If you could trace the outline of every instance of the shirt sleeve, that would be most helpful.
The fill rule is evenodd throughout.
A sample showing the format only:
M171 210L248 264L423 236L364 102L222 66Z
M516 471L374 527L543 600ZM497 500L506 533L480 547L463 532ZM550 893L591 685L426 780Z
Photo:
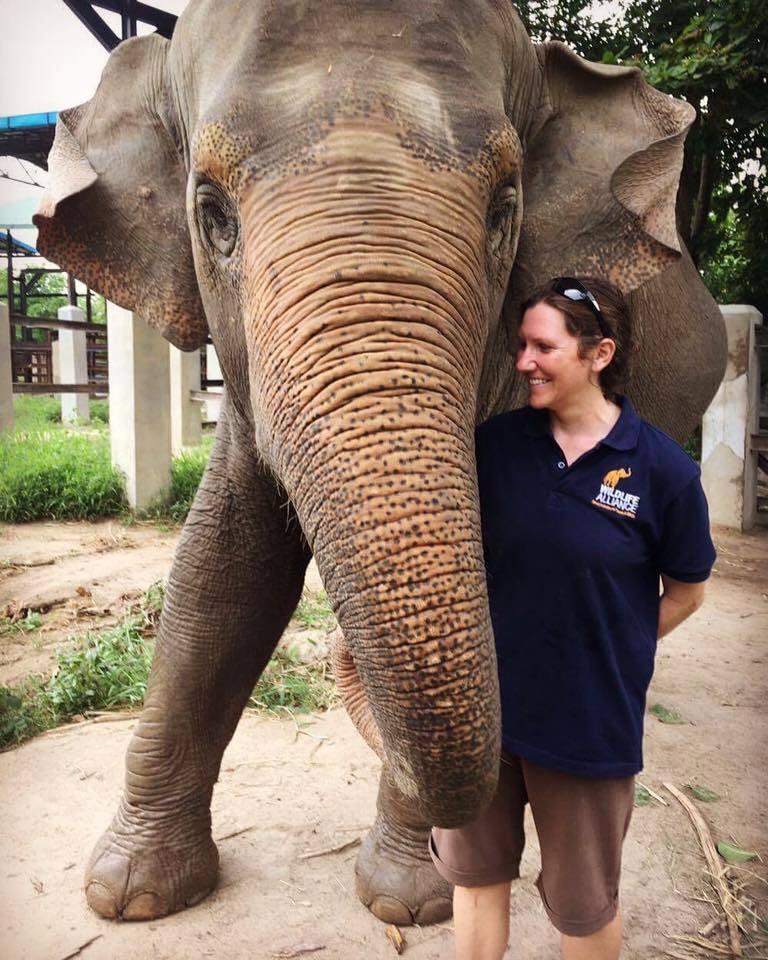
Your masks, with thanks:
M691 583L702 582L708 578L716 557L716 552L710 535L707 503L698 474L683 489L666 507L659 549L659 566L660 572L676 580Z

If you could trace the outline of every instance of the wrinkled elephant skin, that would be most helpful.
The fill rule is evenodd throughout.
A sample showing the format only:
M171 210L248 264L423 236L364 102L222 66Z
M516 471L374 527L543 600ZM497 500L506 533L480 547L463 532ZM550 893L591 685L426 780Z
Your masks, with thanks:
M125 794L86 871L88 902L102 916L147 920L194 904L214 887L219 862L210 832L210 801L223 753L251 691L298 602L309 557L314 555L343 632L342 683L351 713L386 759L377 820L357 859L357 892L377 915L401 923L435 921L450 912L450 894L425 855L427 823L455 826L471 819L495 789L499 747L498 690L485 586L473 452L475 422L523 401L509 344L519 300L552 274L602 273L628 291L642 343L633 398L643 414L680 438L697 422L723 375L724 339L718 311L678 242L673 205L691 108L648 87L636 70L586 63L561 44L532 45L511 6L489 0L376 0L352 5L342 0L192 0L169 43L155 34L124 42L111 56L92 101L60 114L48 188L36 217L41 251L112 300L138 313L181 349L197 349L211 332L224 373L225 403L211 459L182 536L170 576L145 708L128 752Z

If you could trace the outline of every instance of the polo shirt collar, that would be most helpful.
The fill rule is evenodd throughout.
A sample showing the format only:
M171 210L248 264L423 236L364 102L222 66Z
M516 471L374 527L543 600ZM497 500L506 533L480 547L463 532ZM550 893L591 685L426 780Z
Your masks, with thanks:
M614 449L624 451L633 449L637 444L641 422L630 401L627 397L621 397L619 401L621 412L619 418L607 436L600 443ZM528 407L524 430L525 435L533 437L541 437L551 435L548 410L544 409L538 410Z

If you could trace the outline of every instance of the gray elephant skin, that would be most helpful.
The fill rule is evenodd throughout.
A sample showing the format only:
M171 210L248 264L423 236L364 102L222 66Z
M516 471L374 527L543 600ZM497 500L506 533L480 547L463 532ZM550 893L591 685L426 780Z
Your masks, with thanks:
M378 917L399 923L436 921L450 914L450 893L426 855L427 823L451 827L470 820L495 790L499 749L499 702L483 565L473 446L475 423L525 401L514 367L515 304L551 275L598 273L628 292L641 346L630 394L641 414L680 440L693 429L721 380L726 356L722 318L677 237L674 207L684 139L694 109L647 86L637 70L587 63L561 43L532 44L512 6L502 0L253 0L192 0L169 42L154 34L124 42L112 53L92 101L61 114L50 162L50 183L36 218L41 252L116 303L133 310L184 351L197 349L211 332L224 374L226 399L209 465L183 531L172 568L144 712L128 750L124 798L86 868L86 894L91 907L106 918L152 919L197 903L215 887L219 858L211 836L210 802L222 755L252 689L298 602L308 561L314 555L344 637L346 697L357 722L371 721L385 757L376 820L359 853L357 893Z

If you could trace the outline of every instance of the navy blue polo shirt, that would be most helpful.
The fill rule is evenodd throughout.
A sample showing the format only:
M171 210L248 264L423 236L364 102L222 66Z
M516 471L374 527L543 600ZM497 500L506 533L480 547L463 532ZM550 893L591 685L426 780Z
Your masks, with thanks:
M633 775L642 768L642 736L646 692L652 675L657 639L661 572L679 581L698 582L707 579L715 558L698 466L670 437L639 418L626 398L619 418L607 437L569 466L550 431L548 411L528 407L492 418L476 430L476 448L488 592L497 655L502 705L502 738L505 749L541 765L582 776L616 777Z

